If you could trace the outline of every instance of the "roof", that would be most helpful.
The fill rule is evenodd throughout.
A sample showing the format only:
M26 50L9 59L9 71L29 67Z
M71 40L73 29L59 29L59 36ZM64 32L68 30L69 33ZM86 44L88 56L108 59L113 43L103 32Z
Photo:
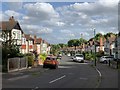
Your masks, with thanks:
M41 44L42 40L42 38L37 38L36 41L37 44Z
M27 40L34 40L31 36L30 34L25 34L26 41Z
M115 42L116 38L116 36L111 37L109 39L109 43Z
M23 34L23 32L19 24L19 22L14 20L14 17L10 17L9 21L4 21L0 22L0 29L3 30L7 30L18 29L22 31Z

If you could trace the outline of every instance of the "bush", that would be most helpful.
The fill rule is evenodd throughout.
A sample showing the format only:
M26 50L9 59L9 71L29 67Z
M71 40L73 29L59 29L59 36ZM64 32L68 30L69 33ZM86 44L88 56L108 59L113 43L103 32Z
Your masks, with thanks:
M31 66L33 66L34 62L33 56L27 56L28 60L28 67Z
M30 53L26 53L28 54L25 54L25 56L28 60L28 67L31 66L33 66L35 57L34 54Z
M46 58L48 56L44 53L45 54L41 54L40 53L39 58L42 59L43 62Z
M101 51L96 53L96 57L100 57L104 55L104 53L105 52Z
M95 58L95 57L94 53L91 54L90 52L86 52L85 55L85 59L88 60L94 60Z

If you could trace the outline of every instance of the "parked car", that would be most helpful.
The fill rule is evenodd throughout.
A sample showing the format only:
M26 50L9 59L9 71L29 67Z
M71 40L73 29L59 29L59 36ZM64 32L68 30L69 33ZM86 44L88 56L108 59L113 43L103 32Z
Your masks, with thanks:
M62 58L62 54L58 54L57 57L57 59L61 59Z
M74 58L73 56L73 61L80 62L84 62L84 56L81 54L75 54Z
M67 55L68 57L71 56L69 52Z
M58 68L58 62L56 58L57 57L52 56L48 56L44 62L43 64L43 68L54 68L54 69Z
M114 60L114 57L112 56L102 56L99 61L101 63L105 63L106 65L109 61L110 60Z

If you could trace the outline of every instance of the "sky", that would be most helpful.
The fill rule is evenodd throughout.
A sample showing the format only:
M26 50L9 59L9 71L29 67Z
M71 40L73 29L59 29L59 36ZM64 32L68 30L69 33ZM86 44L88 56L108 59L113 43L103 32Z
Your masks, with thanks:
M14 16L15 20L17 20L25 34L37 35L38 39L40 37L42 38L51 44L66 43L67 43L68 40L73 39L78 39L82 37L83 38L87 40L88 40L93 37L94 37L94 28L96 31L96 33L100 33L105 34L109 32L118 33L118 1L120 0L85 0L81 2L52 2L39 2L41 1L33 2L12 2L8 1L10 2L3 2L2 3L0 6L1 7L0 14L0 21L5 21L9 20L9 17ZM66 0L62 0L64 1Z

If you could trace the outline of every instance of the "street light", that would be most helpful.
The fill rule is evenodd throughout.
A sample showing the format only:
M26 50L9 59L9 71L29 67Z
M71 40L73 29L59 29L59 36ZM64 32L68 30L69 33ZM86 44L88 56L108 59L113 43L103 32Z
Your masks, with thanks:
M96 67L96 46L95 39L96 31L94 27L93 31L94 29L94 52L95 50L94 55L95 59L95 63L94 63Z

